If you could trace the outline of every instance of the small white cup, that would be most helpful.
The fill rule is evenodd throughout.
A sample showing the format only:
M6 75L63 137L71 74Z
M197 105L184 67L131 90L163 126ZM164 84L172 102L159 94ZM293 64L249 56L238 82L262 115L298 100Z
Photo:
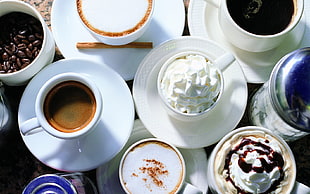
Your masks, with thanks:
M238 48L248 51L253 52L261 52L273 49L280 45L281 43L287 36L296 26L299 22L302 16L304 8L304 0L291 0L296 3L295 6L295 12L292 20L290 24L282 31L278 33L270 35L258 35L247 31L240 27L234 20L231 16L228 10L227 5L227 0L205 0L209 3L217 7L219 12L219 23L223 33L228 41Z
M214 148L208 160L208 170L207 179L211 193L233 193L237 190L234 185L247 185L243 187L254 188L258 188L257 184L262 187L266 187L265 184L271 183L272 179L266 179L267 175L264 170L264 174L256 172L253 169L246 173L245 171L241 170L243 165L235 162L239 156L229 156L234 151L244 158L239 158L239 161L246 161L246 165L250 165L251 169L260 165L256 162L261 159L269 160L270 155L274 156L273 158L277 159L277 156L273 155L274 151L279 153L280 149L282 153L281 155L284 161L283 169L284 173L284 179L280 182L282 190L277 189L276 193L287 194L291 193L295 183L296 173L296 163L292 152L287 143L280 137L272 133L273 132L263 127L251 126L248 126L239 128L232 131L223 137ZM250 144L246 142L240 143L245 138L254 138L252 137L264 139L262 140L253 140L265 144L270 142L270 147L274 150L267 156L262 153L270 149L265 146L258 146L254 143ZM230 183L227 171L229 170L224 167L229 163L230 177L236 177L233 181L237 180L237 181L242 183L234 184ZM271 171L268 176L273 176L277 172ZM239 145L243 145L243 148L238 149L238 152L235 150ZM240 171L236 171L236 166L239 166ZM258 150L257 154L256 156L254 150ZM244 152L245 156L240 153L240 151ZM249 186L252 180L254 183L250 186ZM255 145L260 148L256 148L252 145ZM227 161L226 160L231 157L231 160ZM235 161L232 161L235 157Z
M81 74L68 72L56 75L47 81L38 92L35 103L35 112L36 116L22 123L20 126L21 133L24 135L30 135L42 131L41 129L54 136L58 138L65 139L69 139L78 138L87 134L91 132L95 127L98 123L100 119L102 114L103 102L100 92L95 83L85 76ZM57 86L70 81L75 82L79 84L84 92L76 94L82 94L86 93L93 96L92 104L94 104L94 107L92 107L92 113L90 117L83 123L77 127L70 129L66 129L66 126L58 127L55 123L53 124L47 119L45 106L47 97L52 97L51 93L57 93L60 89L67 86L61 85L63 86L58 87L59 90L55 89ZM66 96L70 95L69 99L65 100L60 100L65 104L60 105L59 109L67 105L71 102L73 102L75 97L78 96L73 93L69 93L62 96ZM50 102L54 107L55 103ZM66 88L62 90L67 90L70 88ZM85 115L85 113L77 113L81 114ZM75 111L78 108L74 107ZM65 99L65 97L60 98Z
M209 115L216 106L220 100L223 93L224 87L224 80L222 72L235 60L234 56L230 53L228 52L217 58L218 59L212 60L212 59L207 52L195 51L187 51L185 52L181 52L171 57L164 63L160 69L157 79L157 90L163 105L169 115L179 120L184 121L193 121L205 118ZM175 108L168 102L166 97L163 93L163 91L161 88L162 81L167 69L170 65L173 62L177 59L190 55L198 55L202 56L207 60L211 62L213 68L216 68L219 78L220 89L219 94L216 98L215 102L209 107L205 110L201 112L197 113L185 113L180 111Z
M50 64L53 60L55 52L55 43L52 34L40 13L33 7L28 4L18 0L2 0L0 3L0 17L6 14L13 12L22 12L33 16L40 21L43 29L43 41L41 49L38 55L29 65L22 69L18 71L11 73L4 73L0 74L0 78L5 84L13 86L22 85L26 84L32 77L42 69L45 65Z
M137 0L133 1L121 0L113 0L115 1L105 0L98 1L92 0L76 0L76 5L77 13L83 25L98 41L111 45L123 45L132 42L141 37L148 27L151 21L152 16L154 8L154 4L155 0Z
M119 171L119 176L122 187L126 193L181 193L194 194L203 193L199 189L192 185L185 182L186 171L184 158L177 148L165 141L155 138L147 138L136 142L129 147L124 154L120 162Z

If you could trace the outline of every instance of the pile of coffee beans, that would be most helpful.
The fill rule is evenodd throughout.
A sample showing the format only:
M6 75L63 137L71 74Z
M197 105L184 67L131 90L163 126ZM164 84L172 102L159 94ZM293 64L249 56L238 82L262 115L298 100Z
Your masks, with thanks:
M32 16L24 13L18 12L12 12L7 14L0 17L0 24L1 28L0 37L0 73L10 73L15 72L27 66L36 58L40 51L42 47L43 38L43 29L41 24L39 20Z

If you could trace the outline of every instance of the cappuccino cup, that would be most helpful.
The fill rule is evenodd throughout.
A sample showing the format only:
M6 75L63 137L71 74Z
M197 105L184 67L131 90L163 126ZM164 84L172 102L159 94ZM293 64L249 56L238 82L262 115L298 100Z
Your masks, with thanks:
M65 139L71 139L78 138L91 132L99 122L102 114L103 101L100 92L95 83L86 76L82 74L69 72L56 75L47 81L38 92L35 102L35 117L31 118L20 125L20 130L23 135L29 135L40 132L43 130L49 134L58 138Z
M82 23L85 27L98 41L111 45L123 45L134 41L140 37L146 30L150 23L152 16L154 8L154 0L136 0L132 1L122 0L99 0L101 1L93 0L76 0L76 5L77 13Z
M212 152L208 161L208 173L207 178L210 190L214 193L273 193L290 194L294 188L296 175L296 163L292 152L287 143L280 137L274 134L269 130L265 128L253 126L247 126L232 131L221 139Z
M215 59L208 56L212 55L206 51L203 52L199 51L185 51L172 56L164 63L160 69L157 79L157 90L164 108L170 116L182 121L195 121L208 117L220 100L224 89L224 79L223 72L229 65L233 63L235 59L233 55L228 52Z
M240 0L205 0L209 3L218 8L219 15L218 20L223 33L228 41L229 42L236 47L249 52L262 52L273 49L280 45L287 36L296 26L299 22L302 16L304 8L304 0L278 0L274 1L264 0L250 0L246 1Z
M125 152L121 160L119 168L119 176L122 187L126 193L136 194L137 193L154 193L158 194L163 193L189 193L193 194L203 193L199 189L184 181L186 172L184 159L180 152L174 146L167 142L156 138L148 138L136 142L129 147Z

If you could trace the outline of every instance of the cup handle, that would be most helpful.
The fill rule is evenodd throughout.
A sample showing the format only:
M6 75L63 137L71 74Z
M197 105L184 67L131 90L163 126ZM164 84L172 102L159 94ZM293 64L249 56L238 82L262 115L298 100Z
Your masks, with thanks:
M20 130L23 135L28 135L36 133L42 131L42 129L40 123L39 123L37 118L35 117L33 118L32 118L24 122L20 125ZM34 130L36 129L41 129L39 130Z
M221 56L214 61L215 65L222 71L223 71L231 64L235 61L235 59L234 55L229 52L227 52Z
M293 194L310 194L310 187L307 186L303 184L296 181L292 192L290 193Z
M220 6L220 1L222 0L204 0L207 2L214 6L214 7L219 8Z
M202 194L203 192L199 189L191 184L186 182L184 182L181 190L179 193L184 194Z

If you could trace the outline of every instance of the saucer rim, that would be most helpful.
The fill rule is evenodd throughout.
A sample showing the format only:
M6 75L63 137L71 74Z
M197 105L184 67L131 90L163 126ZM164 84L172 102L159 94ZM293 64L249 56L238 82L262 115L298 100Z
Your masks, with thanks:
M95 61L96 62L104 63L121 75L124 80L128 81L133 79L139 64L145 56L151 49L122 48L104 49L104 51L98 50L86 50L80 51L75 46L76 41L98 42L87 30L78 19L78 15L75 13L73 4L74 0L68 0L64 1L60 0L54 0L51 12L51 28L56 43L59 49L65 58L70 58L77 57ZM154 47L169 39L180 36L182 35L185 25L186 16L185 15L185 7L182 0L173 0L174 2L169 1L168 3L164 0L156 0L152 20L145 32L137 41L148 41L152 40ZM68 29L79 29L76 35L73 33L68 33L67 34ZM64 16L62 10L66 8L66 12L71 12L70 16ZM68 17L73 18L74 22L66 22ZM166 18L168 14L170 18L164 20L161 18ZM175 10L172 15L170 9ZM135 52L135 56L131 57L133 52ZM164 29L158 28L162 25ZM72 38L65 38L69 36Z
M186 45L189 45L192 40L198 41L202 40L212 42L219 47L217 52L226 53L227 51L214 42L205 38L192 36L184 37L185 36L167 41L158 47L152 50L143 60L140 65L134 80L133 87L133 96L137 113L139 117L149 131L156 137L165 139L169 141L177 147L184 148L191 148L189 149L206 147L215 143L227 133L222 134L212 140L204 140L207 135L204 131L201 131L203 126L197 126L201 128L195 129L200 132L197 134L180 134L180 128L176 128L175 124L188 124L186 121L179 121L170 117L167 113L164 112L164 108L160 101L156 86L152 89L150 85L156 85L156 80L150 80L153 75L158 74L158 72L163 63L159 64L153 66L152 61L154 61L154 53L162 53L156 58L162 58L162 55L167 55L168 49L174 46L175 42L189 40ZM235 83L230 83L235 75L230 74L237 70L238 76L234 77L240 82L241 89L235 89L234 93L238 92L239 96L238 101L235 99L238 104L239 114L234 114L234 119L228 118L232 120L235 119L235 122L228 127L229 129L225 132L228 132L234 129L240 121L245 112L248 93L247 92L247 84L241 68L236 60L223 72L224 78L224 83L229 83L224 85L224 91L228 91L229 85ZM193 122L188 122L192 124L196 123L196 125L204 123L205 125L207 121L211 122L212 116L221 112L224 101L230 100L227 96L223 94L222 98L219 102L219 106L213 109L213 114L206 118ZM152 101L152 104L156 104L160 110L151 112L148 101ZM165 135L164 131L168 131L176 134L173 134ZM219 122L217 125L224 124L228 122ZM152 99L147 99L148 95L152 95ZM181 128L187 128L182 125ZM167 122L164 124L161 122ZM194 138L200 138L198 140Z
M25 136L20 132L20 134L28 150L40 161L49 167L63 171L86 171L94 169L103 163L107 162L113 158L123 147L127 141L131 133L135 115L134 103L129 89L126 83L119 74L118 74L106 65L83 59L62 59L47 66L38 73L29 83L26 87L20 101L18 112L18 124L35 116L34 103L35 98L27 99L31 96L36 95L39 89L44 83L48 79L55 75L66 72L75 72L84 74L86 76L94 76L94 71L96 71L98 75L108 75L106 76L97 76L96 81L100 80L101 83L106 82L108 78L113 78L113 80L118 82L119 86L119 90L124 94L120 95L128 100L123 100L122 106L130 107L121 116L124 118L120 125L122 125L122 133L114 133L118 141L119 139L118 145L114 145L114 150L109 150L97 147L99 152L105 151L106 155L100 154L95 154L98 158L87 163L77 163L75 162L73 166L63 163L55 162L54 160L64 161L64 160L76 157L80 158L81 162L86 158L87 153L79 153L78 148L74 147L74 152L71 152L74 156L60 157L47 158L52 161L47 161L46 156L56 150L55 148L49 149L44 149L44 154L42 149L36 148L38 144L43 145L50 147L50 143L54 143L53 146L60 146L65 143L72 146L82 138L75 140L64 140L54 137L43 131L31 135ZM110 132L115 129L118 122L118 119L113 120L108 117L104 117L107 113L107 109L111 112L111 107L107 107L103 102L103 109L101 121L108 125L110 125L104 129ZM85 137L95 135L95 133L102 136L104 131L99 128L101 124L99 123L93 131ZM81 63L83 63L87 63L93 67L92 69L88 68ZM98 88L101 92L105 90L100 84ZM93 143L88 143L88 149L90 145L93 149ZM80 63L80 68L75 69L78 63ZM46 140L50 142L42 142L42 139ZM107 97L108 94L103 94L103 97ZM62 151L67 152L69 148ZM68 141L76 141L73 143ZM67 66L64 69L63 66Z
M215 28L207 29L206 20L207 22L207 14L214 15L206 11L206 9L212 10L219 9L203 0L191 0L189 3L188 14L187 16L189 31L191 35L200 36L208 38L215 41L220 41L220 43L224 44L225 48L235 54L242 68L248 83L259 84L265 83L269 78L274 66L279 59L287 53L291 52L296 49L301 48L304 42L310 42L306 37L310 32L306 33L306 24L310 22L310 18L306 12L310 10L310 4L305 3L303 15L301 19L299 24L289 33L292 37L290 39L286 39L276 48L269 51L259 53L264 53L273 52L274 60L267 60L269 65L265 65L260 66L256 65L252 65L247 61L242 60L237 56L241 53L245 54L254 53L250 52L244 51L230 44L224 37L220 37L212 38L209 33L211 31L219 31L218 22L214 21L211 23L215 24ZM292 42L289 41L293 41L294 46L287 48L287 44ZM270 57L270 54L262 57L266 58ZM215 9L211 9L211 7ZM219 33L222 34L222 32Z
M187 172L193 171L192 169L188 169L189 167L194 168L193 166L195 165L195 168L200 168L194 170L197 172L192 172L192 174L187 174L185 178L186 181L204 191L205 194L208 189L207 174L207 163L208 163L206 151L202 148L194 149L187 149L177 148L182 154L186 164L186 168ZM147 130L143 124L140 119L135 119L133 130L131 136L128 141L124 147L117 156L115 156L112 160L105 164L100 166L96 170L96 176L99 193L113 192L105 187L103 186L107 185L107 181L103 181L104 178L107 179L112 176L111 174L106 172L106 169L110 169L116 166L111 164L119 163L123 153L124 153L129 146L141 139L150 138L154 138L154 136ZM114 175L118 175L118 170L114 168ZM106 174L105 178L102 174ZM195 163L192 165L190 162ZM137 136L142 134L142 136Z

